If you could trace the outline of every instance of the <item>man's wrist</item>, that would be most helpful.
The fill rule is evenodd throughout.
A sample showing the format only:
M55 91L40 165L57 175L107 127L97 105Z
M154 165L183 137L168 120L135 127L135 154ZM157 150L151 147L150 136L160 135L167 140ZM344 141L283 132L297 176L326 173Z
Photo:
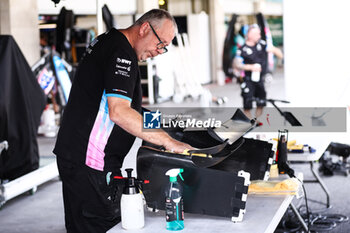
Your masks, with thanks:
M167 148L168 145L171 144L173 139L167 134L166 134L164 138L163 136L162 146L166 148Z
M244 70L248 71L252 71L253 69L252 70L253 66L254 65L249 64L245 64L244 66Z

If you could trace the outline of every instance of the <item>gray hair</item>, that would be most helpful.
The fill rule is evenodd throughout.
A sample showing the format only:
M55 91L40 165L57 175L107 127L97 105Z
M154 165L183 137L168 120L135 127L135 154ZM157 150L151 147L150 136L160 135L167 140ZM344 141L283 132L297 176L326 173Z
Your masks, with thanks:
M167 19L172 21L174 28L176 34L177 32L177 25L174 18L173 17L168 11L161 9L152 9L144 14L136 21L134 25L141 25L146 22L149 22L152 26L156 28L160 28L162 25L164 21L164 19Z
M252 30L252 29L257 28L261 31L261 29L259 25L257 24L253 24L249 26L247 32L247 33Z

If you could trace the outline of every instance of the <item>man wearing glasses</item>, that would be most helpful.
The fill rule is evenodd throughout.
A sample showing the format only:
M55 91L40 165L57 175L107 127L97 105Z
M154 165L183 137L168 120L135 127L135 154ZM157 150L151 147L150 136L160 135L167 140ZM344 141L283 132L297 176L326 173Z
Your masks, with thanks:
M144 132L142 128L141 103L142 99L138 61L159 55L167 52L166 46L170 44L178 28L173 18L167 11L155 9L146 13L130 27L122 30L112 29L94 40L87 49L84 57L78 67L64 114L54 151L57 156L57 162L63 186L63 198L65 210L65 220L67 232L94 233L106 232L120 221L120 211L119 206L121 190L113 187L111 181L115 175L121 175L120 171L124 158L133 144L135 136L178 153L182 152L186 149L193 149L190 145L177 141L161 130L153 132Z

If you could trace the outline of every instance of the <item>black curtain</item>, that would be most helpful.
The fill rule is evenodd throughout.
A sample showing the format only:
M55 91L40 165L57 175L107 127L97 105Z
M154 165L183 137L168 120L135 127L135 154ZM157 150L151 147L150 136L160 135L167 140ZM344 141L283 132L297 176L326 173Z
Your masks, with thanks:
M5 140L9 142L9 147L7 151L3 151L0 156L0 179L7 179L11 180L21 176L34 170L39 167L39 157L37 141L37 130L40 123L41 114L45 106L45 96L20 49L12 36L4 35L0 35L0 142Z
M238 16L239 15L233 14L231 20L229 24L224 43L223 58L223 70L226 76L232 78L233 76L232 67L232 63L234 56L234 54L232 54L232 50L235 44L235 38L236 34L235 29L235 24L237 20Z
M56 50L62 57L62 53L65 52L66 54L66 59L70 61L70 52L71 46L70 48L71 38L71 31L74 25L74 14L72 10L66 10L63 6L58 16L58 18L56 24L57 24L56 31Z

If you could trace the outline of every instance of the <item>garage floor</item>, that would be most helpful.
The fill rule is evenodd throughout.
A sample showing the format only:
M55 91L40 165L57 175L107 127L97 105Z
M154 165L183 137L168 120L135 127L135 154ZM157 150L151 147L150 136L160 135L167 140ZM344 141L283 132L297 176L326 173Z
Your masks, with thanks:
M0 211L0 232L7 233L61 233L65 232L62 196L61 191L61 182L57 178L38 187L37 191L34 195L24 194L17 197L7 202ZM331 177L321 176L331 193L331 203L332 207L322 213L334 214L336 213L350 216L350 199L349 195L350 187L350 178L343 175L338 174ZM208 86L214 95L222 96L226 96L230 99L223 107L242 107L239 86L233 82L222 87L214 85ZM268 98L284 99L284 83L282 73L278 71L273 82L267 85ZM47 162L50 158L54 158L52 152L55 139L50 138L38 137L40 156ZM307 197L324 203L326 199L325 195L318 184L306 184ZM135 153L140 141L137 141L132 151L127 157L125 161L124 167L134 167ZM292 166L297 171L302 171L306 179L311 178L311 173L307 164L298 164ZM350 222L338 225L334 230L328 232L337 233L346 233L350 232ZM311 211L315 212L321 209L326 209L324 205L309 201ZM186 106L196 106L199 104L188 99L185 103ZM175 106L170 101L159 105L160 106ZM296 204L304 204L304 199L296 200Z

